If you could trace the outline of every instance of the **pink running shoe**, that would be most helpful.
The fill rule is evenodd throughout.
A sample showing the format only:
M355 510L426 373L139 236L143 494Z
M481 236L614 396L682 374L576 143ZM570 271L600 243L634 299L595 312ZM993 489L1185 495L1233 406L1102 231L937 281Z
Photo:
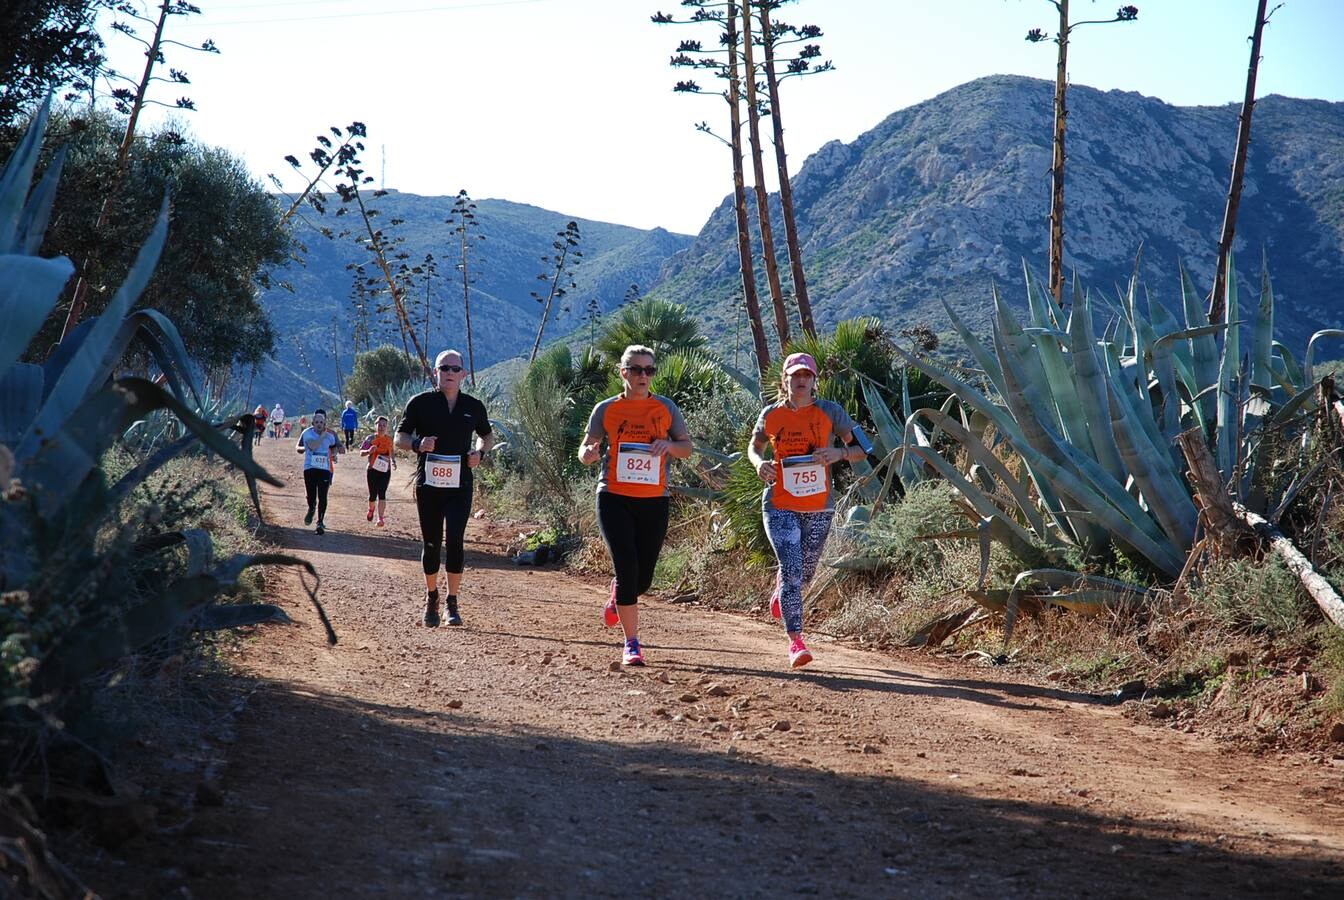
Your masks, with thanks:
M642 653L642 649L638 638L630 638L626 640L622 657L622 666L639 667L645 666L645 661Z
M782 612L778 590L771 596L770 603L770 613L773 619L782 619Z
M619 617L616 600L616 580L613 578L611 582L610 595L609 599L603 609L603 622L606 627L613 627L619 623Z
M374 511L372 508L367 511L366 520L372 522L374 518Z
M800 668L813 661L813 657L800 637L792 640L789 649L789 654L790 664L792 668Z
M385 527L385 520L383 516L379 516L376 523L377 527Z

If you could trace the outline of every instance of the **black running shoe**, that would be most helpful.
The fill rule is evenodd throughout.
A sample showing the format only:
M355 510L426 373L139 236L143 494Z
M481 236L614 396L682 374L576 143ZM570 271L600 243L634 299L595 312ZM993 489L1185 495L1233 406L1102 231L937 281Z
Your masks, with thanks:
M463 621L458 610L457 602L455 598L450 598L447 602L447 616L446 623L450 626L463 626Z
M439 599L436 591L426 593L426 608L424 614L423 621L425 626L431 628L438 627L440 623L439 606Z
M323 521L319 520L315 530L316 530L316 534L321 535L325 533L325 527Z
M304 519L304 525L311 525L313 521L315 514L315 508L310 506Z

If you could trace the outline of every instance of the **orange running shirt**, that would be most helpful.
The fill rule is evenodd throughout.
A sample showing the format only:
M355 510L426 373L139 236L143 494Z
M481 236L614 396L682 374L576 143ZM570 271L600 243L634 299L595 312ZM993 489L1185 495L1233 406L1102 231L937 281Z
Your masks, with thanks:
M371 439L368 458L368 467L373 468L376 459L381 456L385 456L391 459L393 448L392 439L390 435L375 435Z
M586 442L602 439L603 445L598 491L643 498L668 496L667 472L672 456L654 457L647 453L648 444L657 439L682 440L689 438L687 426L676 404L668 397L652 394L643 399L628 398L620 395L601 401L594 408L587 425Z
M834 446L836 437L850 435L856 423L840 405L832 401L819 399L797 410L784 400L763 409L755 425L753 437L768 441L772 448L776 473L775 484L766 486L762 497L763 508L804 512L819 512L835 508L829 466L812 461L809 454L820 448Z

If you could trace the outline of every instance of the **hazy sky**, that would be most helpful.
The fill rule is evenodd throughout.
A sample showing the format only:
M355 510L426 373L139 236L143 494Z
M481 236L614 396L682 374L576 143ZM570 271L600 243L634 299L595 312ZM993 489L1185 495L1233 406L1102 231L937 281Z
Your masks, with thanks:
M297 184L283 156L306 158L316 133L357 120L368 125L366 169L389 188L429 195L450 195L465 187L475 199L504 198L591 219L695 233L732 185L727 148L692 128L703 119L723 131L728 109L720 97L674 95L669 88L684 75L666 64L679 40L709 34L693 26L656 26L648 20L653 12L683 13L676 0L222 0L196 0L204 15L170 20L170 36L191 44L211 37L223 53L207 56L170 47L166 64L188 71L192 86L159 85L155 96L168 101L185 92L197 102L187 126L195 136L240 155L259 178L272 171ZM781 103L792 172L827 140L851 141L891 113L976 77L1003 72L1053 79L1054 44L1030 44L1022 38L1031 26L1054 32L1054 7L1045 0L800 0L777 13L777 20L821 25L824 57L835 61L835 72L786 82ZM1137 22L1080 28L1072 35L1070 77L1074 84L1136 91L1182 105L1241 102L1255 0L1146 0ZM1258 92L1344 101L1344 0L1286 0L1267 28ZM107 31L115 65L137 74L144 61L124 37ZM1121 3L1073 1L1074 19L1110 16Z

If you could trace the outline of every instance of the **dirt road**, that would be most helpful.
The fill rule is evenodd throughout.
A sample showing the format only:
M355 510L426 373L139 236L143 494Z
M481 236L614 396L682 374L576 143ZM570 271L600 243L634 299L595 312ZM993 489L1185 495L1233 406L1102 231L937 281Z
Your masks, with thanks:
M643 671L612 670L620 641L599 623L604 586L556 570L519 567L500 554L499 534L483 519L471 525L462 629L420 627L419 549L414 512L402 474L394 476L388 529L364 521L362 468L345 461L338 470L324 537L302 527L302 483L289 442L265 443L259 456L289 484L264 494L272 541L312 560L324 577L320 593L342 640L329 648L292 575L276 576L278 598L299 625L269 628L238 657L257 681L222 778L223 805L201 809L187 832L158 842L142 865L145 897L182 882L195 897L516 896L1183 896L1344 896L1344 767L1231 754L1204 740L1127 720L1102 698L1004 680L1004 672L944 663L913 653L881 654L818 640L816 664L799 673L787 671L782 633L773 623L654 601L645 605L644 636L650 665Z

